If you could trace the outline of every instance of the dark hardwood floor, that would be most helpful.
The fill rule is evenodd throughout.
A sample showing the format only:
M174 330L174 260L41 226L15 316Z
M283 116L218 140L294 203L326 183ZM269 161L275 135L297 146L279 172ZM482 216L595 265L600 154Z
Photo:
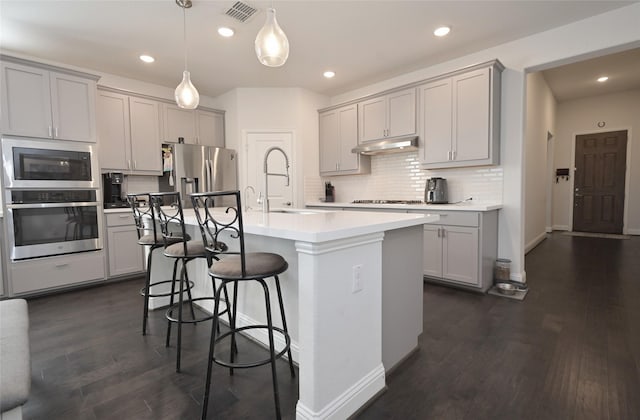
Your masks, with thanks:
M388 390L356 417L365 419L640 419L640 237L624 240L573 237L553 234L526 257L526 269L530 292L523 303L489 295L480 295L429 284L424 287L424 332L420 340L420 349L387 378ZM165 349L163 311L152 311L148 336L140 335L142 297L137 292L143 281L139 279L30 300L32 371L32 394L25 408L25 419L194 419L199 417L206 364L209 324L184 327L182 374L175 373L175 345ZM266 419L274 416L269 367L237 371L232 378L224 368L215 368L210 419ZM298 382L290 377L286 361L279 362L278 371L284 418L294 419ZM254 357L263 350L246 340L239 344Z

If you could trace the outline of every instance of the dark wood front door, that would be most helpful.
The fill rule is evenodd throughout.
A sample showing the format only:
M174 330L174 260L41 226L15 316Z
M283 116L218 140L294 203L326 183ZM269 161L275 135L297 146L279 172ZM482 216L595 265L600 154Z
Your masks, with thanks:
M623 224L627 136L627 131L610 132L582 135L576 136L574 199L573 226L574 231L602 233L622 233Z

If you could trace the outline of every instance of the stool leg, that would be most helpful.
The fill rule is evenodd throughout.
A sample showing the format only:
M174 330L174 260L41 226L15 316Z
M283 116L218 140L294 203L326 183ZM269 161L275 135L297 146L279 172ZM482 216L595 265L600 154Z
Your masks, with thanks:
M180 278L179 299L178 312L178 330L177 347L177 351L176 372L180 373L181 351L181 341L182 323L183 301L183 289L186 270L186 261L182 259L182 268Z
M258 279L264 290L266 309L270 354L273 386L276 411L276 415L277 419L281 419L281 414L276 367L276 353L273 332L273 325L271 313L270 297L268 287L263 279Z
M234 364L235 358L235 353L237 353L236 336L235 336L237 308L238 285L238 281L234 281L234 286L232 310L232 315L230 320L231 334L231 345L230 362ZM233 368L230 368L230 375L233 375ZM236 349L236 352L234 353L233 349Z
M231 301L229 299L228 291L225 283L223 287L224 297L227 307L227 317L228 315L229 326L234 325L235 325L232 321ZM234 341L232 344L232 352L236 354L238 353L237 346L234 339ZM219 322L217 332L220 333L220 332Z
M212 368L215 349L215 343L217 336L216 331L218 323L218 315L220 296L220 290L223 286L226 288L226 284L223 280L221 287L216 289L215 280L212 276L212 281L214 293L214 307L211 330L210 341L210 346L208 360L207 371L204 395L203 399L201 420L206 420L208 407L210 388L211 384Z
M192 297L190 284L187 270L186 265L191 259L183 261L183 264L185 264L185 277L187 291L190 307L190 311L192 316L192 320L196 320L193 304L193 299ZM192 324L197 326L197 323Z
M172 277L173 281L172 282L170 298L169 307L170 308L173 306L175 293L175 286L177 270L177 266L179 259L174 260L174 265ZM169 347L170 343L171 327L172 322L169 320L167 320L167 327L166 342L164 346Z
M276 286L281 316L283 327L284 332L288 335L288 330L286 320L284 307L283 302L281 289L279 279L277 275L274 276ZM287 354L288 355L290 370L293 379L296 376L291 353L290 342Z
M145 287L143 316L142 335L146 335L147 321L148 317L149 295L150 291L149 289L150 285L151 271L152 256L155 248L151 247L148 255L147 262L147 269L145 281Z

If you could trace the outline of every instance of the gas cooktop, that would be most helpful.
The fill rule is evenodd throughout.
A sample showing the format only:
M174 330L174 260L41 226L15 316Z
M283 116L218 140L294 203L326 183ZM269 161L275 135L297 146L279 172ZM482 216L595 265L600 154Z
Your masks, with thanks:
M419 200L355 200L351 202L354 204L424 204L423 201Z

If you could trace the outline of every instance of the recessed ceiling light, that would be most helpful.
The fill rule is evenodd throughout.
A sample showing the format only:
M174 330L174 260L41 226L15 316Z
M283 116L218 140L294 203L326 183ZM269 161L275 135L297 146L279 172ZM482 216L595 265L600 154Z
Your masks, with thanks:
M434 31L434 35L441 37L447 35L450 31L450 27L446 26L443 26L438 28Z
M233 29L228 27L219 27L217 31L218 31L218 34L224 37L232 37L234 34L235 33Z
M155 61L154 57L153 57L149 55L140 55L139 57L141 61L145 62L146 63L152 63Z
M323 74L324 77L327 78L333 78L335 76L335 72L333 71L325 71Z
M606 76L601 76L603 77L599 77L597 80L597 81L602 83L603 82L607 81L608 79L608 77Z

